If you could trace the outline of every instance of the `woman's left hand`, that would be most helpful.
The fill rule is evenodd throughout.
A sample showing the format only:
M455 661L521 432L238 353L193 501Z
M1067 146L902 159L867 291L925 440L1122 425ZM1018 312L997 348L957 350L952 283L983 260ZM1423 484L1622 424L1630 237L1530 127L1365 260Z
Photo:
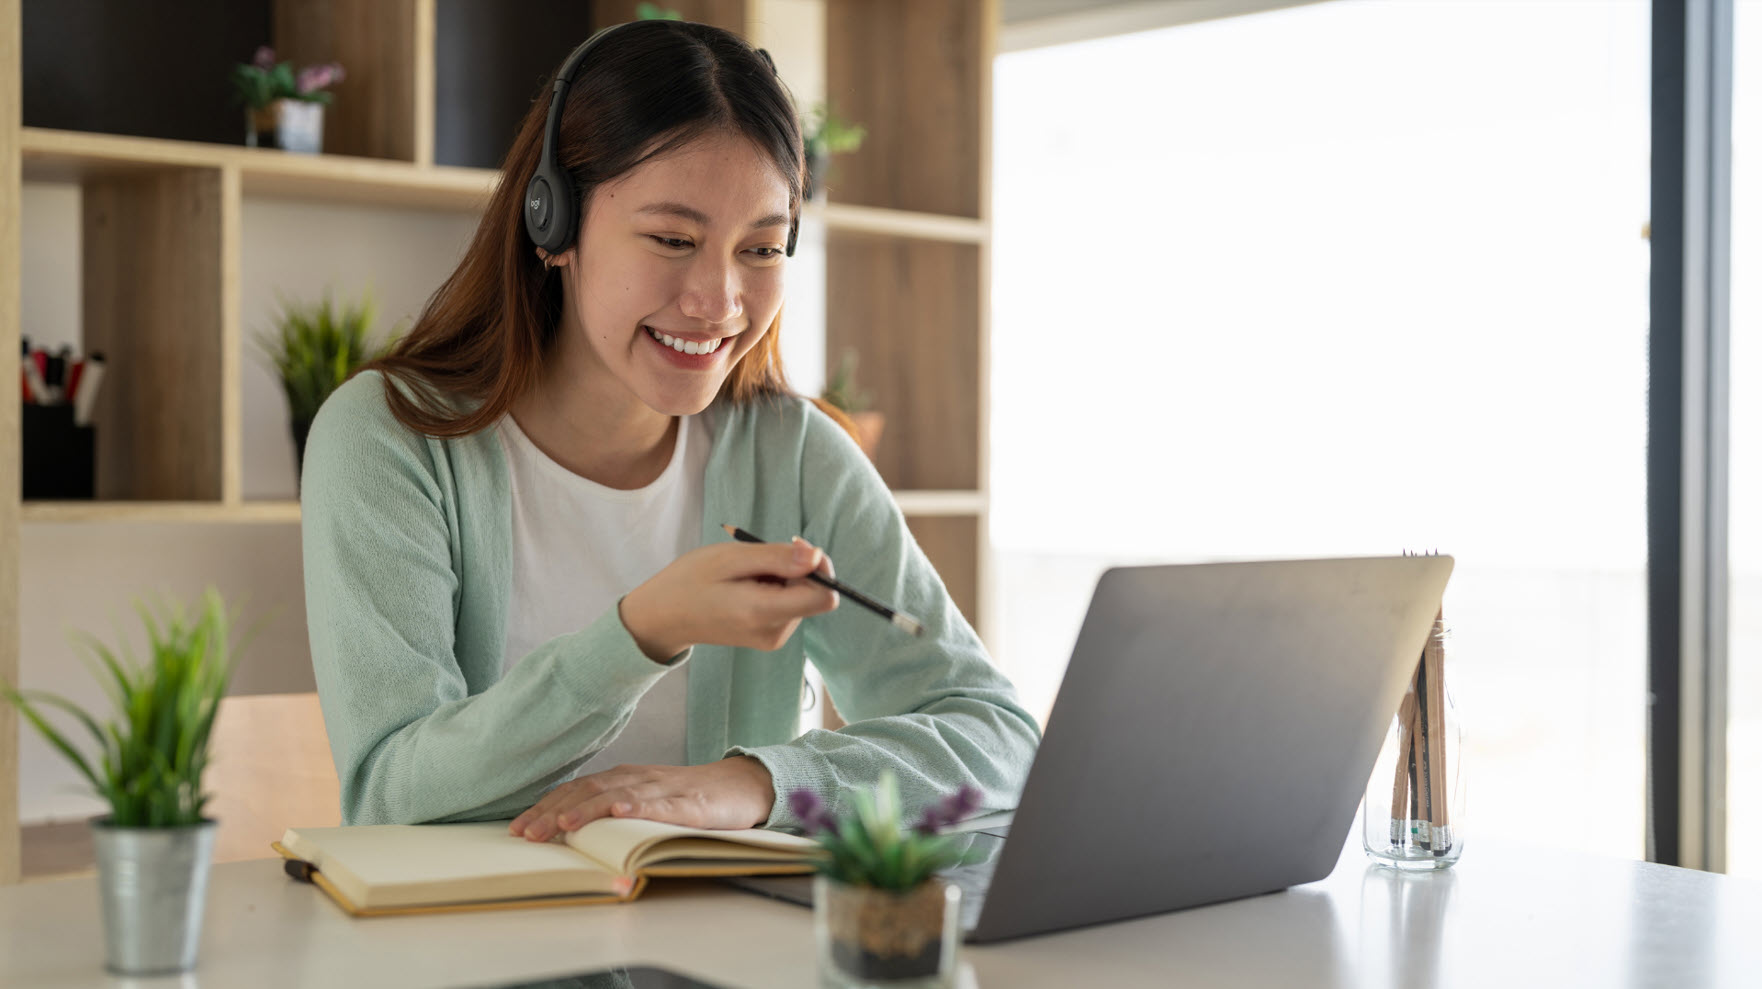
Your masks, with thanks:
M602 817L640 818L705 829L740 829L757 827L770 817L775 795L770 774L761 762L748 756L737 756L706 764L689 767L622 765L560 784L510 823L509 834L543 842Z

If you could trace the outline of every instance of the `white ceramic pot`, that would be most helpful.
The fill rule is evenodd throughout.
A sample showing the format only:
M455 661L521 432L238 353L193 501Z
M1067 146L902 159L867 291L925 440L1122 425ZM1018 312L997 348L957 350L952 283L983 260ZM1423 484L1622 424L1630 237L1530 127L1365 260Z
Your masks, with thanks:
M262 109L246 109L246 145L250 147L276 148L293 152L318 154L322 151L324 104L305 100L279 99Z

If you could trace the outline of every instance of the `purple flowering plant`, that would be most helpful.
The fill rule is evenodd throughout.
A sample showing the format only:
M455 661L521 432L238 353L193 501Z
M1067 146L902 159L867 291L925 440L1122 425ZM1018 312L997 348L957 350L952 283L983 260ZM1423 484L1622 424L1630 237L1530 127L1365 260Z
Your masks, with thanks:
M801 820L804 832L829 853L817 865L819 871L844 883L898 891L911 890L940 870L967 863L965 836L942 835L941 830L970 816L978 806L979 791L968 785L926 809L921 819L909 830L902 826L897 780L890 771L883 771L874 792L858 791L853 795L854 813L836 817L813 790L797 789L788 796L790 809Z
M296 71L291 62L277 62L274 51L268 46L259 46L251 62L234 65L233 76L235 94L241 103L255 109L261 109L278 99L286 98L328 104L332 101L333 95L327 88L343 80L345 72L339 63L311 65Z

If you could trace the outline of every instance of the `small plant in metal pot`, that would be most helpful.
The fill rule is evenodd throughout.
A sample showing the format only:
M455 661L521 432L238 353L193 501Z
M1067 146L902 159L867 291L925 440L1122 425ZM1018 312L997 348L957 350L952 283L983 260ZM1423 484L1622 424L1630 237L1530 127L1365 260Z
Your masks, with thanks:
M96 851L109 969L120 974L143 975L187 970L195 963L216 821L204 816L203 774L209 763L209 742L220 700L226 693L236 654L244 645L229 640L233 619L219 594L210 587L194 610L161 603L156 612L136 602L147 631L150 656L139 663L125 647L120 656L91 636L77 633L74 641L89 646L88 662L115 709L115 719L104 723L63 696L0 683L0 691L52 747L65 757L110 808L90 821ZM49 712L66 716L78 729L71 736L50 723ZM84 752L73 742L82 732L90 736L96 752Z
M827 853L817 864L814 899L821 968L830 981L853 985L888 984L930 986L945 984L953 975L959 939L959 888L937 876L941 871L968 863L969 836L941 834L942 830L970 815L978 806L979 792L968 785L928 808L912 828L903 827L897 781L891 772L884 770L873 793L859 790L852 795L853 811L835 816L812 790L796 790L789 796L790 809Z

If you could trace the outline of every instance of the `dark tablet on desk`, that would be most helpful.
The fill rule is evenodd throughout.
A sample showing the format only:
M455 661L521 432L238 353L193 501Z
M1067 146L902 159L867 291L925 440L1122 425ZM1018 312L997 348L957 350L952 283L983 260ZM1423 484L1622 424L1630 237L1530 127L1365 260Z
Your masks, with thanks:
M649 966L636 966L596 970L532 980L468 987L468 989L727 989L727 987L707 982L670 970Z

